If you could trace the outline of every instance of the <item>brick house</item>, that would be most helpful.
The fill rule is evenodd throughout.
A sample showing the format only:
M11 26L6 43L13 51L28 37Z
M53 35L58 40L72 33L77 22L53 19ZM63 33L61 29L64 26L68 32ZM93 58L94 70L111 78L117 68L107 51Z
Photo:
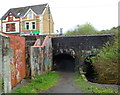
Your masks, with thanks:
M1 20L1 23L2 29L1 29L3 33L8 34L25 35L42 35L52 33L54 32L54 24L51 12L50 13L50 8L48 4L40 4L42 5L37 5L22 7L16 8L12 8L7 11L7 13L5 13Z

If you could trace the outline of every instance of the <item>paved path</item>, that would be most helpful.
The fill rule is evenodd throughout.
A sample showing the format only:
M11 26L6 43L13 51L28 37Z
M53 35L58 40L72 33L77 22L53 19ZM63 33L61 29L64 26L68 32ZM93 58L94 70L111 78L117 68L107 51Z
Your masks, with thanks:
M74 73L68 72L58 72L61 76L61 77L58 83L53 87L45 91L40 92L43 93L82 93L79 88L77 88L76 84L73 80L74 76Z

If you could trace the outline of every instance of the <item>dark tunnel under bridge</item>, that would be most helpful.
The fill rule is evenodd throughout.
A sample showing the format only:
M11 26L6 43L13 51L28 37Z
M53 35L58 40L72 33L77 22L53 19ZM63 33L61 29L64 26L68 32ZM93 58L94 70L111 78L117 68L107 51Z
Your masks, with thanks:
M61 54L55 55L53 58L53 63L54 61L53 66L54 64L54 70L58 71L69 72L74 72L75 70L75 58L72 58L74 57L68 54L63 53Z

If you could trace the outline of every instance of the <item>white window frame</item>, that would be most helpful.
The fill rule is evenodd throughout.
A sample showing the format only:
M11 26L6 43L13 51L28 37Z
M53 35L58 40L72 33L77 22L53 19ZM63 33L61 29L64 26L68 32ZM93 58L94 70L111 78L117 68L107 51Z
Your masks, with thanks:
M31 22L25 22L25 26L26 30L36 30L36 22L34 21ZM35 24L35 29L33 29L33 22L35 23L34 26ZM29 29L27 29L27 23L29 23L28 26L29 24Z
M36 23L34 20L34 22L31 22L31 28L32 30L35 30L36 29ZM33 29L33 25L34 25L35 25L35 28ZM33 24L34 23L35 23L35 24Z
M26 22L25 25L26 30L30 30L30 23L29 22ZM29 29L27 29L27 23L28 23Z
M27 19L33 19L33 13L31 12L29 12L27 16ZM31 14L31 18L30 16Z

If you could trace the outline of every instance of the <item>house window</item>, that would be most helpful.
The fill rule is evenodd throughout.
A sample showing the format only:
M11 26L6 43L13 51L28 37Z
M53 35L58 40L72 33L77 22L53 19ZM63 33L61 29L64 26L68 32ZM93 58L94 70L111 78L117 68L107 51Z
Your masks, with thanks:
M6 32L9 32L10 30L10 24L6 24Z
M36 23L34 22L26 22L25 27L26 30L32 30L36 29Z
M11 31L15 31L15 24L12 24L11 27Z
M8 19L8 21L13 21L13 17L11 16L9 16Z
M37 28L35 26L35 22L32 22L32 29L33 29Z
M15 31L15 23L10 23L12 24L6 24L6 32L10 32Z
M29 30L29 23L27 21L26 25L26 29Z
M28 14L28 19L32 19L33 18L33 14L34 13L30 12Z

